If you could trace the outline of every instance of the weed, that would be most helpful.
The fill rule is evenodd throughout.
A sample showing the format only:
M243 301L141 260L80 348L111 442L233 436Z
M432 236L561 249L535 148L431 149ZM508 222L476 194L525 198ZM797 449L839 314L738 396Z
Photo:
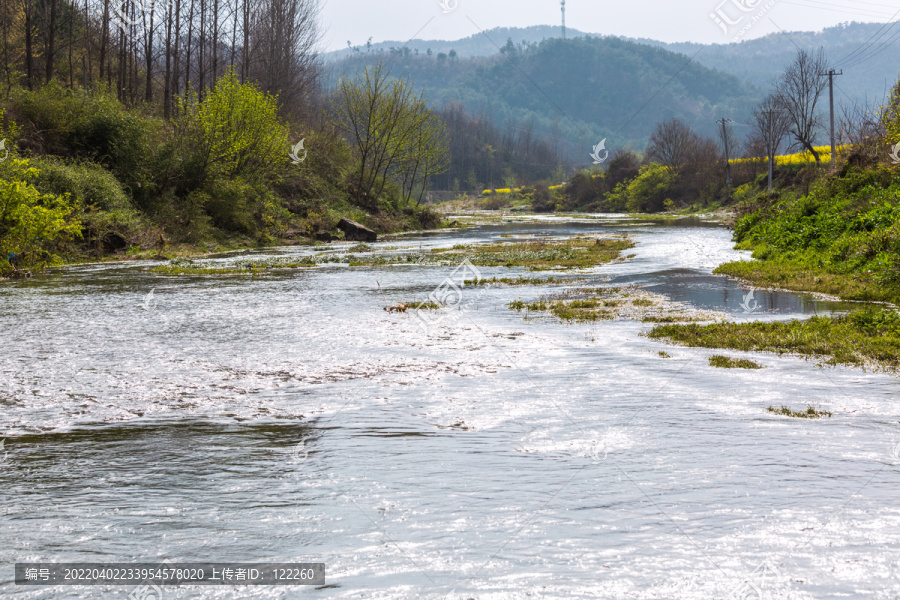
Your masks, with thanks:
M730 369L730 368L753 369L760 369L763 367L752 360L746 359L735 359L721 355L714 355L709 358L709 365L713 367Z

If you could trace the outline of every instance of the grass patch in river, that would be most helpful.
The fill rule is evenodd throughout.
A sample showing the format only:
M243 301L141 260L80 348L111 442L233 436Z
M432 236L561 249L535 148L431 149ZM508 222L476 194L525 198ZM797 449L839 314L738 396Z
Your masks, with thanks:
M446 305L441 304L431 301L427 301L421 302L414 301L410 302L405 302L399 303L406 306L410 309L417 310L438 310L442 309L446 307Z
M231 265L225 266L212 266L186 259L174 259L167 264L151 269L152 273L167 275L215 275L238 274L259 274L275 270L288 269L307 268L316 266L315 261L309 256L299 260L279 258L265 259L254 261L238 261Z
M831 412L815 408L811 405L808 405L806 410L802 411L795 411L782 405L781 407L777 408L770 406L766 410L774 414L796 418L804 418L811 419L827 417L833 417Z
M669 319L679 322L703 320L707 321L721 318L722 314L697 311L686 305L672 302L664 296L651 293L637 287L612 287L606 288L597 287L593 288L572 288L559 293L548 295L531 302L526 302L519 299L509 303L508 307L519 312L547 312L562 320L576 322L589 322L601 320L624 319L631 319L640 321Z
M714 355L709 358L709 365L713 367L730 369L734 368L749 369L760 369L763 367L752 360L746 359L735 359L722 355Z
M577 237L560 240L543 240L500 242L485 244L457 245L450 249L435 249L425 253L383 255L363 257L350 257L345 254L338 254L317 257L320 263L335 262L348 263L352 266L374 266L404 264L461 264L465 259L478 266L524 267L533 270L589 268L609 263L619 258L623 251L635 245L631 240L623 236L614 238Z
M666 339L692 347L723 348L746 351L792 353L822 359L828 364L842 364L854 366L873 366L881 369L895 371L900 367L900 315L892 310L867 308L845 316L821 317L785 322L753 322L745 323L723 322L705 325L695 324L659 325L649 332L649 338Z
M478 280L466 280L463 287L492 286L498 285L507 286L528 286L551 285L563 285L588 282L592 280L598 282L607 280L606 278L594 277L590 278L586 277L568 277L552 276L540 278L531 278L519 276L514 278L506 277L502 277L482 278Z

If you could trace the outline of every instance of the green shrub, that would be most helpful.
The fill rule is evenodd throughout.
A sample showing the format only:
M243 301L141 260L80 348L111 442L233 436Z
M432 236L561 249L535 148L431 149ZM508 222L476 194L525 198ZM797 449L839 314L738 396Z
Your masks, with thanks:
M289 216L276 194L262 184L254 184L239 178L233 179L215 179L205 189L205 210L212 220L212 224L223 230L255 235L276 235L282 232L283 225Z
M78 163L65 163L51 157L31 159L31 164L40 171L34 180L34 186L43 192L59 195L67 193L82 206L87 207L93 205L105 211L132 211L130 199L114 175L98 164L85 161Z
M64 89L54 81L35 91L18 90L11 97L11 115L21 124L29 124L22 127L23 144L35 153L56 155L68 158L85 158L97 161L115 173L120 180L131 188L138 189L148 184L146 176L151 156L150 137L158 125L153 120L128 111L109 91L96 90L92 91Z
M41 269L59 262L57 248L59 244L79 235L80 224L76 216L76 205L68 197L42 193L30 183L38 174L37 170L30 166L29 161L13 159L0 164L0 258L0 271L10 271L11 265L6 260L10 254L22 256L21 265L33 269Z
M290 164L288 156L291 146L288 139L288 129L278 116L278 98L263 92L253 84L242 84L232 71L218 79L215 86L202 101L189 100L181 103L180 111L184 116L180 125L189 135L188 143L196 150L188 161L197 161L202 171L204 181L216 177L245 177L268 178L283 170Z

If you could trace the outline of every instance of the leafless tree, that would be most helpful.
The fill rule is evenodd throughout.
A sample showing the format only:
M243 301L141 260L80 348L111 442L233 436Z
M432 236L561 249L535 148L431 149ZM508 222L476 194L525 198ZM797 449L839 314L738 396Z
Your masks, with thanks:
M696 135L690 127L678 118L672 118L658 124L656 128L650 137L647 152L648 160L655 162L674 170L678 170L688 162L692 149L692 145L696 144Z
M838 140L840 144L845 145L862 146L873 140L878 140L885 136L885 129L879 114L879 106L871 106L866 103L853 102L840 105L838 119Z
M279 94L282 102L289 112L299 113L309 101L310 97L317 88L320 69L316 49L322 36L318 23L321 0L263 0L256 5L256 21L251 26L251 50L248 78L257 82L266 91Z
M820 163L820 155L815 149L815 140L822 126L822 116L818 109L818 104L827 85L827 80L823 75L828 67L827 59L823 48L813 52L800 49L797 53L793 61L777 81L775 93L779 107L783 108L790 120L789 132L794 141L792 145L798 146L811 153L817 163Z
M774 167L774 160L785 137L791 130L792 119L788 113L781 104L779 98L773 94L763 100L757 108L753 111L751 123L752 127L750 147L760 147L765 151L769 173L769 182L770 188L772 183L772 174Z

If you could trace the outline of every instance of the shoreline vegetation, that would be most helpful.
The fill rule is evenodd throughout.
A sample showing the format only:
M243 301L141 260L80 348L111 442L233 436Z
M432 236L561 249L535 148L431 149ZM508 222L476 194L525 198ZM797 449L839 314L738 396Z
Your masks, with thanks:
M828 365L843 365L895 372L900 370L900 316L895 310L866 308L846 315L777 322L762 322L758 321L743 323L727 322L708 324L669 324L656 326L647 334L649 338L663 340L685 346L797 355L817 360Z

